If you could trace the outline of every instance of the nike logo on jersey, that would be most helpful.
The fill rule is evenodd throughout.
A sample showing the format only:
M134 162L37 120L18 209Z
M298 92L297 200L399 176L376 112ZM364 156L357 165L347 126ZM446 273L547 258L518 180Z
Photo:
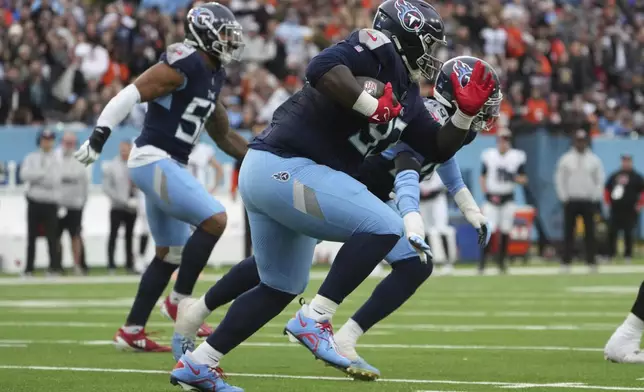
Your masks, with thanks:
M370 37L373 42L374 40L374 42L378 40L379 39L375 36L370 33L372 32L366 31L366 34Z

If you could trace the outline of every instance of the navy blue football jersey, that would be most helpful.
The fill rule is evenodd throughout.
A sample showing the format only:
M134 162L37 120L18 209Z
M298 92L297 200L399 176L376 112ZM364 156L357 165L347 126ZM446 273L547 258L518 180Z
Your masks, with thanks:
M408 132L420 134L410 138L410 142L421 140L429 145L424 148L431 149L431 137L425 137L434 130L423 127L424 123L416 118L425 114L418 84L411 81L400 56L387 36L377 30L363 29L353 33L345 40L323 51L312 60L307 69L307 84L275 111L271 124L249 144L250 148L269 151L284 157L306 157L318 163L355 176L365 157L377 154L401 140L406 140ZM370 77L385 83L391 82L395 94L403 106L403 113L387 125L369 124L366 118L353 110L345 108L315 89L315 85L324 74L338 65L346 65L354 75Z
M225 72L223 68L216 70L210 69L205 61L194 48L181 43L176 43L169 46L161 56L160 61L170 66L183 74L185 80L183 86L171 93L149 103L142 132L135 142L138 147L152 145L164 151L174 159L183 164L187 164L188 158L204 127L205 122L214 111L219 94L225 79Z
M425 148L423 144L411 145L405 142L401 142L380 154L367 157L361 167L357 178L375 195L383 201L389 200L389 194L393 191L396 172L394 159L401 153L407 152L412 154L421 166L420 181L431 176L445 160L442 156L439 160L432 153L432 148ZM439 129L450 117L445 107L434 99L423 99L424 108L422 116L416 116L417 121L412 126L420 128L424 127L428 129ZM466 137L463 146L470 144L476 136L476 132L470 131ZM415 135L420 132L412 132L411 135Z

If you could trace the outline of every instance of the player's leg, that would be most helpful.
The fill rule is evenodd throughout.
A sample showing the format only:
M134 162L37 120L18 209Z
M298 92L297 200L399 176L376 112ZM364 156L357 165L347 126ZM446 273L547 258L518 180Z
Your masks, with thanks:
M642 335L644 332L644 282L642 282L636 299L629 314L626 319L617 329L608 341L605 347L604 352L605 359L615 362L622 363L644 363L644 353L640 352L640 344Z
M499 227L500 215L498 206L494 205L490 202L486 202L482 207L482 211L483 215L487 218L487 222L488 228L490 234L494 234L498 227ZM490 240L490 242L483 250L481 257L479 265L479 273L483 273L485 269L486 262L488 257L491 252L491 248L492 244Z
M167 159L156 162L153 175L155 179L153 185L157 188L155 192L159 197L157 203L165 212L178 219L196 227L185 244L182 252L181 265L173 290L166 302L166 308L170 310L170 315L176 320L176 307L181 300L191 295L197 280L203 269L206 265L213 249L225 229L227 218L223 205L214 199L190 173L172 160ZM209 330L199 335L207 335L213 331Z
M224 382L208 369L216 368L223 357L283 311L290 302L299 294L303 292L308 282L309 271L316 240L291 230L262 213L249 208L249 217L258 271L262 282L236 298L214 333L191 353L188 347L181 347L178 354L185 348L189 351L182 355L178 364L187 364L201 373L201 369L205 370L198 378L193 372L185 371L180 365L171 372L172 382L195 387L201 385L204 377L216 385Z
M170 351L169 347L161 346L149 340L145 335L144 328L151 313L181 261L181 254L183 247L190 235L190 228L188 224L170 216L159 206L161 202L161 195L155 191L154 172L155 168L153 164L130 169L131 176L136 185L146 193L146 213L148 217L151 233L156 244L155 255L143 274L131 309L125 324L117 333L115 340L120 347L136 349L147 351ZM145 347L139 347L142 341L145 342Z
M514 225L514 217L516 209L516 206L514 202L505 202L500 208L500 223L499 228L500 233L499 248L497 257L500 273L506 273L506 266L505 261L508 250L510 238L510 234Z
M449 225L449 212L447 200L447 196L443 193L439 194L434 201L434 213L433 213L435 224L440 234L441 244L444 250L446 263L443 267L441 271L442 274L451 274L453 270L453 266L457 256L456 239L456 234L454 228Z
M388 276L384 278L374 290L369 298L341 328L335 335L335 340L340 353L350 359L352 363L349 372L352 377L367 380L372 380L380 376L380 372L360 357L356 351L356 346L360 337L376 324L391 314L406 302L429 277L433 269L432 262L423 263L413 247L406 238L402 237L386 257L386 261L391 264L392 270Z
M116 240L118 232L120 225L120 220L118 210L110 209L110 231L108 239L107 249L108 259L108 269L113 272L116 268L115 261L115 252Z

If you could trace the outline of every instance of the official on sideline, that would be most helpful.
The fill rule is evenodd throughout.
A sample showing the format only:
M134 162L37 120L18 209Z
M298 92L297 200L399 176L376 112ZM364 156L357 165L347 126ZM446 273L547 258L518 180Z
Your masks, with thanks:
M601 201L604 188L605 175L601 160L590 150L588 135L584 130L578 130L574 136L573 147L559 159L555 173L555 185L557 194L564 207L564 239L562 260L564 271L568 271L572 260L573 244L576 219L580 215L583 219L585 231L584 236L587 263L593 271L596 270L595 225L594 217L598 210L598 205Z
M77 148L77 138L74 132L67 132L62 136L61 147L58 152L61 160L62 170L61 168L62 180L59 204L59 226L58 235L61 252L59 257L62 257L62 244L60 241L63 233L66 229L71 238L71 245L74 264L74 272L78 275L82 275L87 274L88 269L84 259L84 253L82 237L82 215L84 207L87 201L89 189L89 178L85 166L76 160L73 155Z
M49 258L49 274L59 274L63 273L58 254L58 203L60 198L61 178L61 161L59 155L54 152L55 135L51 130L45 129L38 136L37 142L39 148L26 156L20 168L20 177L27 185L26 195L27 201L27 255L24 273L27 277L33 274L35 265L35 252L36 238L43 235L47 238Z

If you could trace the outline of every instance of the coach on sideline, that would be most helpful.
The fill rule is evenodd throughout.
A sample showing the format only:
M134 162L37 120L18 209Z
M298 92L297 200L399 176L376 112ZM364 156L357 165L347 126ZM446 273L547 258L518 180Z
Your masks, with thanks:
M602 200L605 177L603 165L599 158L590 150L588 136L584 130L578 130L574 136L573 147L559 159L555 174L555 183L557 195L564 208L564 246L562 259L564 272L568 272L572 259L576 218L580 215L583 219L585 231L584 236L587 262L592 271L596 271L596 261L595 257L596 251L594 244L595 238L595 215L598 211L598 204Z
M59 153L61 160L62 183L61 188L59 205L60 209L60 213L58 237L60 242L64 230L67 230L71 238L71 245L74 263L74 271L76 275L85 275L88 271L87 265L85 264L83 246L81 235L83 209L88 198L89 184L88 174L84 165L77 161L73 155L77 148L77 138L74 132L66 132L63 136ZM59 257L62 257L62 244L61 250Z
M33 274L35 261L35 243L38 236L44 235L47 239L50 262L48 271L52 274L62 274L62 269L58 255L58 205L61 183L61 164L59 156L53 149L55 141L55 134L51 131L46 129L39 134L37 142L39 149L27 155L20 168L20 177L27 185L26 195L27 201L27 255L25 275L29 276Z

